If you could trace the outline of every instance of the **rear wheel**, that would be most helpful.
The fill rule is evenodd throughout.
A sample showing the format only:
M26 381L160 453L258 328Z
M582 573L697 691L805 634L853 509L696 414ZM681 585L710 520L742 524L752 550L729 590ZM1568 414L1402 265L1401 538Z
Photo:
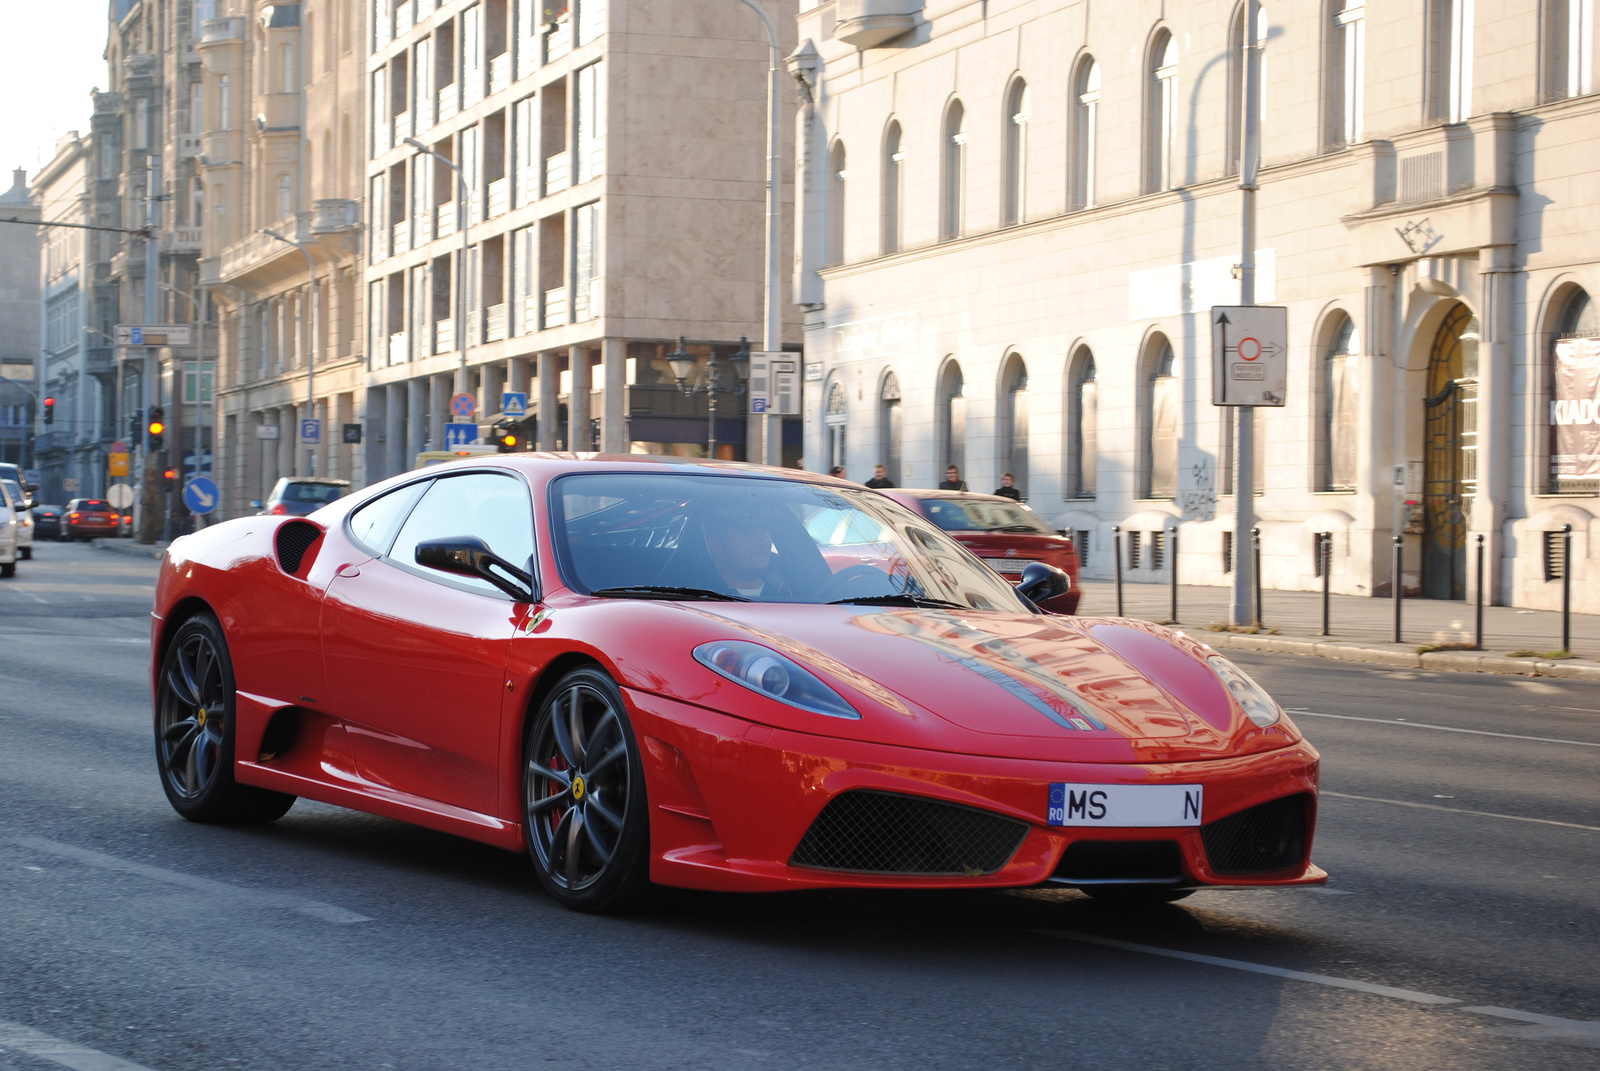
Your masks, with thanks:
M566 906L583 911L602 912L623 910L638 903L648 890L648 820L642 762L620 690L605 672L587 667L565 675L547 696L529 725L525 743L524 801L526 830L530 851L540 880L553 897Z
M5 579L12 578L15 574L17 565L13 562L0 564L0 579Z
M18 556L20 560L32 560L32 547L24 547L18 549Z
M155 740L158 765L164 791L175 810L186 819L201 822L270 822L288 811L297 797L235 782L234 773L236 727L234 678L223 630L214 617L207 613L193 617L180 627L163 660L156 697Z

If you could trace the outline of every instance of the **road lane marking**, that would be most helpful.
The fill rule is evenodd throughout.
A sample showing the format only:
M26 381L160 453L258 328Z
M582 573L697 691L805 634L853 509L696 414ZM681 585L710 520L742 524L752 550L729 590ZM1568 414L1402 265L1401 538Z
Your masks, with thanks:
M1596 832L1600 832L1600 827L1538 818L1441 806L1441 805L1364 796L1335 792L1323 789L1319 792L1320 796L1369 802L1374 802L1419 809L1425 809L1453 814L1501 819L1562 827Z
M1549 738L1505 733L1399 720L1342 715L1284 708L1287 713L1296 716L1310 716L1342 720L1374 723L1392 726L1423 729L1537 742L1600 748L1600 742Z
M1459 1000L1412 990L1224 958L1146 945L1062 930L1043 930L1038 932L1065 940L1237 970L1338 988L1346 989L1424 1004L1439 1005L1460 1004Z
M1575 1020L1491 1006L1470 1006L1460 1010L1473 1013L1514 1020L1533 1025L1535 1029L1519 1032L1514 1036L1540 1040L1577 1041L1600 1047L1600 1022Z
M275 891L249 888L127 860L102 852L76 847L40 837L17 837L13 843L62 858L105 869L138 875L155 881L231 898L264 907L284 909L332 923L344 925L372 921L369 917L336 906Z
M0 1051L15 1050L78 1071L152 1071L145 1066L94 1049L57 1038L21 1024L0 1020Z

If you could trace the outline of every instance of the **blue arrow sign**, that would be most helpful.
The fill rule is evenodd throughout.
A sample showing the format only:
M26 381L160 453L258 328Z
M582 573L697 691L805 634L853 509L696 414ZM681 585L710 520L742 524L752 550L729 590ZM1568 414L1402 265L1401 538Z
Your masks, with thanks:
M445 449L452 449L477 443L479 439L479 428L477 424L454 423L446 423L444 427Z
M507 417L525 417L527 413L527 407L528 397L527 392L504 392L502 396L502 412Z
M201 514L209 514L217 508L219 497L219 491L215 482L209 478L201 476L189 479L184 490L184 502L192 513Z

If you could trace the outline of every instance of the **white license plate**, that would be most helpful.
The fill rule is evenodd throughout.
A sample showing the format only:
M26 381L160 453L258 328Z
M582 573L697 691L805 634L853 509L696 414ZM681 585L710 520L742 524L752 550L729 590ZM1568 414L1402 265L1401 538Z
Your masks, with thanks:
M1118 785L1054 783L1050 785L1047 821L1050 826L1093 827L1164 827L1199 826L1202 819L1203 785Z
M997 572L1007 576L1020 576L1027 566L1034 563L1033 559L984 558L984 562Z

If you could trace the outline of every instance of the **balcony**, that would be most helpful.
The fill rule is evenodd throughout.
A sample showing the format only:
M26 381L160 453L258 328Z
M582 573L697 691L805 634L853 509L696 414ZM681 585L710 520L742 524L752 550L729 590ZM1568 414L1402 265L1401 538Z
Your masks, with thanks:
M922 8L922 0L836 0L834 37L860 49L870 49L908 32L916 25L916 12Z
M395 36L399 37L408 31L414 23L414 10L412 0L408 0L395 8Z
M453 84L440 89L436 97L436 122L444 122L454 117L459 112L458 94L457 87Z
M389 366L393 366L407 363L410 357L409 346L409 336L407 332L401 331L389 335L387 353Z
M440 239L457 233L457 205L452 201L436 206L434 236Z
M372 154L374 158L382 155L390 150L394 145L390 123L374 123Z
M254 233L227 247L220 255L220 279L231 280L248 273L264 264L285 256L294 256L296 271L302 266L300 255L283 242L261 233ZM311 213L298 213L275 222L271 228L290 241L299 244L309 243L312 239L310 231Z
M433 354L450 353L454 348L454 321L450 319L434 321L434 339Z
M553 62L571 52L573 42L572 25L569 17L564 14L545 34L545 63Z
M436 111L434 98L430 95L417 101L415 105L414 126L414 132L419 133L431 129L436 123L435 113Z
M242 17L223 17L202 21L201 34L198 44L200 48L230 43L242 43L246 36L246 19Z
M543 297L543 327L547 329L565 326L567 322L567 294L565 286L545 291Z
M410 220L403 220L393 225L390 231L392 237L390 255L400 255L410 250Z
M597 313L598 297L600 293L600 279L587 279L576 282L573 287L573 300L572 319L574 323L586 321L595 317Z
M530 294L522 298L523 306L522 320L518 326L518 333L524 335L532 333L539 329L541 304L543 299L542 295Z
M388 246L389 230L382 227L374 227L371 232L370 262L376 264L386 259L392 254Z
M176 155L180 158L195 158L203 154L203 139L201 135L193 134L182 134L177 136L176 143Z
M181 227L160 232L160 251L167 254L193 254L201 251L202 232L200 227Z
M411 112L402 112L393 117L393 145L403 144L405 139L414 136Z
M433 213L428 213L413 218L415 229L412 240L414 248L423 246L434 238Z
M463 95L462 108L469 108L484 98L484 73L481 67L474 66L465 69L463 79Z
M509 53L502 53L490 59L490 94L496 93L506 88L511 84L512 76L511 57Z
M486 341L491 342L501 341L507 337L507 306L503 304L489 306L486 310Z
M548 196L567 188L569 184L570 174L570 158L568 152L560 152L546 158L544 162L544 195Z
M353 229L360 225L361 215L359 202L347 199L318 199L313 201L313 209L309 233L316 235L341 232Z
M180 65L192 65L199 64L202 58L194 41L186 41L181 43L178 52L178 61Z
M488 186L488 218L493 218L505 213L509 207L509 183L507 179L503 178L490 182Z

